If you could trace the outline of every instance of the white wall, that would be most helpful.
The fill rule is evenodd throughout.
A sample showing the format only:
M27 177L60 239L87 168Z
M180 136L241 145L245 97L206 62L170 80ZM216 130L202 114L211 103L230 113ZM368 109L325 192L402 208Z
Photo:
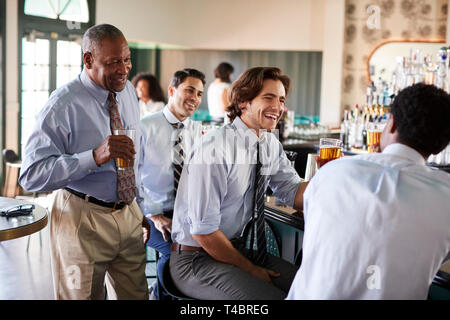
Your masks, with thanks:
M307 51L323 51L321 107L321 123L333 125L339 123L340 113L342 66L343 54L345 0L171 0L129 0L125 6L123 0L97 0L96 23L110 23L119 27L130 41L152 42L182 46L194 49L240 50L284 50Z
M322 51L322 36L325 0L147 0L130 0L126 2L122 0L97 0L97 7L96 11L97 23L110 23L115 25L123 31L128 40L137 41L146 41L176 45L199 49L215 49L232 50L236 49L267 50L305 50Z
M342 90L343 54L344 46L345 3L345 0L328 0L325 10L324 23L323 55L321 93L320 122L325 125L336 126L340 125L340 109Z

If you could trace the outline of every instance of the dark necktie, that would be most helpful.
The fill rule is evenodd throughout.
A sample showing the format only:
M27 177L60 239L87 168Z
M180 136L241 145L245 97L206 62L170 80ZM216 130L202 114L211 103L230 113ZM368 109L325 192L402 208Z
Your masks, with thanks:
M136 189L134 168L126 168L123 170L117 170L117 192L118 198L128 204L132 202L136 195ZM111 131L118 129L122 129L123 127L119 112L117 103L115 99L114 93L110 92L108 98L110 102L110 121Z
M255 222L257 251L254 260L254 262L260 265L264 265L266 258L267 253L266 236L265 230L264 211L264 197L267 186L266 185L267 179L267 175L261 175L261 162L259 148L259 142L257 145L257 159L255 179L254 200L254 207L253 218Z
M185 155L183 147L183 139L182 135L184 126L183 123L172 123L172 127L177 130L177 136L173 148L173 157L174 179L174 199L176 198L177 190L183 167Z

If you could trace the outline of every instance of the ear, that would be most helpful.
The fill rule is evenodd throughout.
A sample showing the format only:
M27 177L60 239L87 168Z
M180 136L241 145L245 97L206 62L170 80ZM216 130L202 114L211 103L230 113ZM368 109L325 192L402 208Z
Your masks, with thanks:
M174 95L174 91L177 89L173 86L169 86L168 89L168 93L169 97L172 97Z
M394 119L392 115L390 117L387 125L391 126L389 128L389 132L392 134L394 134L397 129L396 128L396 124Z
M93 64L93 57L91 52L85 52L83 55L83 63L87 69L91 69Z
M241 110L241 111L245 110L249 107L250 103L251 102L240 102L242 103L238 103L240 104L238 105Z

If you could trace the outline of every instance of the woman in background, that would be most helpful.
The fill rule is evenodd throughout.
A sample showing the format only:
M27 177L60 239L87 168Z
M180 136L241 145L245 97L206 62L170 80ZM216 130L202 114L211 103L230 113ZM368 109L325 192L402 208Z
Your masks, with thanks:
M225 111L230 104L228 97L228 93L230 89L231 85L231 76L234 70L233 66L230 64L225 62L221 62L214 71L215 79L210 85L207 93L208 107L212 122L223 123L226 112Z
M165 105L164 95L160 85L156 77L149 73L139 73L133 77L132 82L136 89L137 95L139 99L140 117L142 118L149 114L157 112L163 109Z

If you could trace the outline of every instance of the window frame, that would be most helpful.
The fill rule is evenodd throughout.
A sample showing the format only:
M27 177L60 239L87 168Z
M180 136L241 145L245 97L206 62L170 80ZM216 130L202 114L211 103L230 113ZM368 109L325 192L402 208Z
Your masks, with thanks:
M2 128L0 134L0 142L3 150L5 148L6 140L6 109L5 105L6 101L6 71L5 73L6 65L5 61L6 57L6 20L6 0L0 0L0 22L1 44L1 65L0 63L1 71L1 93L0 100L1 98L0 109L1 122ZM1 181L3 187L5 167L3 163L3 154L1 154L2 164L0 167L0 176L2 177Z
M96 0L87 0L89 13L89 21L86 23L79 22L80 28L69 29L68 26L69 21L28 15L24 13L25 4L25 0L20 0L18 4L18 71L18 101L19 105L18 122L18 152L20 159L22 156L22 150L21 146L22 134L22 62L22 55L23 51L22 44L22 39L26 34L35 30L44 34L41 38L50 39L50 61L49 84L49 94L56 89L56 46L57 40L70 40L70 36L77 35L82 36L87 29L95 24L95 16ZM3 124L5 129L5 124L3 119ZM6 0L0 0L4 2Z

